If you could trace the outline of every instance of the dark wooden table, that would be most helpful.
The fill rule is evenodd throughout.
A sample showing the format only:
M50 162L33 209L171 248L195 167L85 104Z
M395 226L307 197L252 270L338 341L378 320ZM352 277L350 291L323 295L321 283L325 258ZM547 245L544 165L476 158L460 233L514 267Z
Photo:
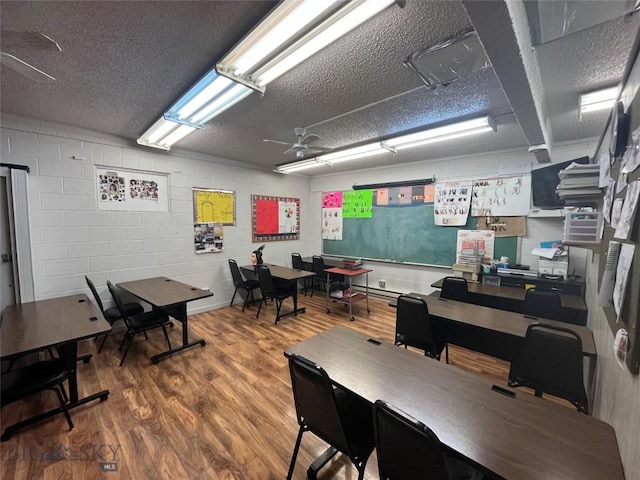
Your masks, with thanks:
M550 320L526 316L522 314L469 303L447 300L434 296L412 292L407 295L424 299L427 304L430 317L443 324L448 342L512 362L517 356L528 326L535 323L544 323L573 330L579 335L582 344L583 354L589 361L587 381L587 387L590 403L593 401L595 373L597 361L597 352L592 330L586 327ZM388 304L394 308L397 304L397 299L393 298Z
M295 292L293 296L294 307L292 311L283 313L280 314L280 318L291 315L295 315L306 312L306 307L298 307L298 294L297 281L305 278L314 277L315 273L304 270L297 269L266 263L262 264L268 266L273 278L276 279L293 284ZM239 267L247 278L257 278L256 266L251 265L247 265Z
M515 312L523 313L524 301L527 289L508 286L501 286L472 282L468 282L468 287L471 304L472 303ZM586 325L588 310L583 298L577 295L571 295L559 293L563 310L566 315L567 322L582 325ZM430 285L435 288L442 288L443 278Z
M205 290L164 277L156 277L148 279L119 283L119 287L148 303L155 309L160 309L182 323L182 345L176 348L172 348L166 351L151 357L152 363L157 364L160 359L197 345L205 346L206 342L202 338L189 343L188 332L188 325L187 302L214 296L209 290Z
M321 365L334 383L373 403L378 399L387 401L426 424L434 431L444 445L461 457L482 467L494 475L506 479L603 480L622 480L624 475L614 429L606 423L563 406L520 391L512 398L492 390L492 382L451 365L446 365L414 352L377 340L343 326L338 326L286 349L284 355L299 354Z
M108 398L109 390L104 390L79 399L77 374L78 342L110 331L111 327L102 314L85 294L74 295L7 306L3 314L0 330L1 351L0 358L8 360L55 347L62 357L69 372L69 385L70 409L80 406L97 399L103 401ZM62 412L62 408L58 407L25 421L6 427L4 435L10 436L19 429Z

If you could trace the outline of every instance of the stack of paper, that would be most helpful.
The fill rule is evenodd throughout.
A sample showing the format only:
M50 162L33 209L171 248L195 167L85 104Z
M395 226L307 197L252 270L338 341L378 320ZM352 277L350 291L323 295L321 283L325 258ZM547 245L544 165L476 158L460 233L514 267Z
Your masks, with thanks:
M560 181L556 189L559 196L564 198L568 205L577 204L583 204L586 202L595 200L603 195L599 185L600 166L595 164L583 164L571 163L568 167L558 173Z

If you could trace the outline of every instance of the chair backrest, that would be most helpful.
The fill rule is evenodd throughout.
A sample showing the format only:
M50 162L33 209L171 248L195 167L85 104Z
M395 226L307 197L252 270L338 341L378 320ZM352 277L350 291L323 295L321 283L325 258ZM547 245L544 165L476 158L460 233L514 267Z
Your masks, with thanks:
M435 357L440 353L437 350L427 304L423 299L405 295L400 295L397 300L396 323L395 339L396 343L400 343L423 349L428 356Z
M424 478L431 480L448 480L449 476L444 458L440 441L433 431L421 422L383 401L377 400L374 405L373 412L374 435L376 446L380 479L386 480L401 480L417 478L417 472L423 472Z
M538 391L543 392L569 400L586 413L587 409L586 393L584 388L582 344L579 335L569 328L565 328L544 324L533 324L528 327L516 360L512 362L509 374L509 380L519 385L527 386Z
M302 256L298 253L293 253L291 254L292 262L292 266L295 270L296 269L304 270L305 268L304 261L303 263Z
M307 425L310 431L345 454L351 456L351 449L345 433L338 409L333 386L327 373L323 368L304 357L294 354L289 357L289 366L296 412L299 425Z
M276 296L278 291L271 273L269 267L266 265L258 265L258 279L263 296Z
M230 268L235 288L236 287L245 288L244 279L241 273L236 261L233 259L228 259L228 261Z
M101 312L104 314L104 307L100 297L94 284L89 278L86 274L85 277L86 282L90 289L94 297L94 298L98 305Z
M123 320L129 329L130 321L127 312L124 306L124 302L117 287L115 286L108 280L107 283L108 288L115 302L118 309Z
M468 302L469 298L467 280L463 278L459 277L448 276L443 279L443 282L440 296L442 298L465 302Z
M312 258L312 269L315 274L321 279L326 279L326 274L324 271L327 267L322 257L318 255L314 255Z
M555 320L563 320L561 298L557 292L536 290L535 288L526 290L523 311L524 314L540 318L545 318Z

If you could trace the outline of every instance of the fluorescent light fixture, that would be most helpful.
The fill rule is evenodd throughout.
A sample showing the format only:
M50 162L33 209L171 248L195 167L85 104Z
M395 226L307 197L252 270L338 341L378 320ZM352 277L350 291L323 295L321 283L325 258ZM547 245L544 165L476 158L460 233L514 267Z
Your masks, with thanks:
M584 113L592 112L605 109L609 109L613 106L618 95L618 86L608 88L580 95L580 116Z
M380 142L369 144L344 150L319 156L317 157L319 161L324 162L329 164L333 164L379 154L384 153L389 153L389 150L381 146Z
M197 128L160 118L157 122L144 133L141 137L136 140L138 144L150 147L166 150L170 150L172 145L196 129Z
M146 146L169 150L172 145L196 129L203 128L204 124L253 92L251 88L220 75L213 69L204 76L173 104L171 108L164 113L163 118L160 119L138 139L138 143Z
M263 87L286 72L394 3L394 0L353 0L349 2L306 0L285 0L255 29L246 38L216 65L220 73L234 78L241 77L245 82Z
M274 168L274 172L286 174L303 170L320 166L324 165L327 163L319 162L316 158L307 159L295 162L280 166Z
M389 139L382 142L383 145L394 148L398 150L462 137L489 131L496 131L496 126L490 116L480 118L461 122L418 132Z

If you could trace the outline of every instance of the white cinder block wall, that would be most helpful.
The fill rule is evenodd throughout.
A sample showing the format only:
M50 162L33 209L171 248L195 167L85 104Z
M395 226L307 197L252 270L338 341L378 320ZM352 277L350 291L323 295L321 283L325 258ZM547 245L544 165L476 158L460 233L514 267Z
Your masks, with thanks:
M402 165L313 177L310 182L311 194L311 220L313 225L320 225L321 199L322 192L351 189L354 184L382 183L435 177L436 181L474 179L498 175L528 172L537 165L532 155L522 150L514 150L465 157L438 159ZM367 262L368 266L374 270L369 275L369 286L378 287L379 280L385 280L387 291L404 293L414 291L429 293L433 290L431 283L451 273L450 268L391 264L383 262ZM532 269L537 269L538 257L530 255L531 250L539 245L540 241L563 239L563 217L545 217L548 213L533 211L532 217L527 219L527 236L519 240L519 263L530 265ZM559 162L592 155L597 145L597 139L587 139L583 141L555 145L553 151L553 162ZM585 249L571 248L571 270L585 279ZM321 252L322 242L320 236L313 236L312 250Z
M1 133L3 162L28 165L31 171L28 177L30 221L36 300L84 292L90 295L83 275L88 274L98 288L101 296L111 306L106 281L119 282L157 276L168 276L180 281L211 290L215 296L188 304L190 313L205 311L229 305L233 289L227 258L234 258L241 265L249 263L250 254L259 244L252 244L251 215L251 194L260 194L301 198L301 237L299 241L268 242L264 252L265 261L290 265L291 252L298 251L304 256L316 253L311 250L312 238L319 233L319 228L310 228L309 182L305 179L273 174L234 165L231 161L196 155L184 156L84 141L80 138L67 138L26 132L7 128L4 121ZM135 169L169 174L170 198L170 211L165 213L129 212L97 210L95 166ZM194 251L192 187L217 188L236 191L237 226L224 226L224 252L196 255Z

